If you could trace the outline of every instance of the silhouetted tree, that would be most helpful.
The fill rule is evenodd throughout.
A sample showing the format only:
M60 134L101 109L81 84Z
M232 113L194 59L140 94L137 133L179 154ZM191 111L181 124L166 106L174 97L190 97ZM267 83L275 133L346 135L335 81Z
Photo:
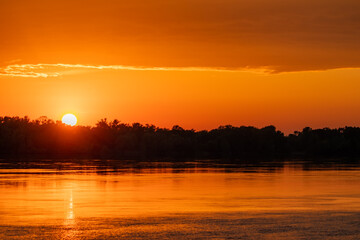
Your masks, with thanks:
M323 128L319 129L304 128L301 132L297 131L287 137L273 126L268 126L260 129L253 127L236 127L229 125L224 126L208 131L186 130L176 124L171 129L159 128L153 125L143 125L139 123L125 124L117 120L109 121L103 118L93 127L76 126L71 127L44 117L32 121L27 117L22 118L16 117L0 117L0 156L5 157L73 157L110 158L123 159L225 159L233 161L241 159L258 158L274 158L299 156L306 157L360 157L360 127L348 127L336 129Z

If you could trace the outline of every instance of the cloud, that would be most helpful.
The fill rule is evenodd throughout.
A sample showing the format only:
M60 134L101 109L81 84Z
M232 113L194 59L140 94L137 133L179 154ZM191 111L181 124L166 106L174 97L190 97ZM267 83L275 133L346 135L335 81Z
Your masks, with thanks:
M20 65L14 64L16 65L9 65L0 69L0 76L19 77L27 77L32 78L45 77L43 78L50 77L56 77L60 75L60 74L55 72L51 73L48 72L46 73L40 71L44 71L45 66L48 66L45 64L28 64Z
M134 66L138 68L180 68L241 69L246 68L259 69L264 66L277 72L320 70L339 68L360 68L360 1L356 0L226 0L174 0L170 1L158 0L149 1L145 0L121 1L115 0L20 0L18 1L0 1L0 63L12 59L23 59L23 63L80 63L85 65Z
M67 64L60 63L56 64L19 64L9 65L0 69L0 76L15 77L42 78L54 77L58 77L62 75L69 69L74 69L79 70L83 69L94 70L121 70L144 71L215 71L228 72L239 71L244 72L265 73L269 73L273 72L269 69L264 68L260 69L251 69L247 68L237 69L213 68L179 67L141 67L133 66L111 65L93 65L71 64Z

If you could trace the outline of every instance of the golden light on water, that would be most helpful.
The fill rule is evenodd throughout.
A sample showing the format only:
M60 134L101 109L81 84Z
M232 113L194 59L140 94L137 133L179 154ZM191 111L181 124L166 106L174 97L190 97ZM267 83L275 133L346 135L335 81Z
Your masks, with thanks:
M205 240L211 235L224 235L226 239L234 236L246 239L248 235L261 236L265 230L275 239L295 239L302 234L306 234L307 239L326 239L328 233L355 235L354 239L358 239L358 229L353 223L357 221L360 204L358 200L359 189L354 187L360 184L360 172L358 167L351 167L343 169L316 169L289 164L256 168L250 167L223 169L202 167L196 168L157 168L157 163L150 168L134 168L128 164L126 170L108 160L109 169L97 170L96 160L86 160L87 164L83 166L62 161L50 169L42 169L35 164L36 169L12 169L8 168L0 169L0 225L3 229L0 233L0 239L13 239L13 233L19 239L29 239L36 235L47 240L51 235L61 239L150 239L160 239L170 235L177 239L182 239L195 233ZM318 238L319 233L323 235Z
M73 126L76 125L77 121L77 119L75 115L70 113L66 114L62 117L62 123L63 123L67 125Z
M75 216L74 215L73 200L73 193L71 189L70 195L68 209L67 216L67 220L74 220Z

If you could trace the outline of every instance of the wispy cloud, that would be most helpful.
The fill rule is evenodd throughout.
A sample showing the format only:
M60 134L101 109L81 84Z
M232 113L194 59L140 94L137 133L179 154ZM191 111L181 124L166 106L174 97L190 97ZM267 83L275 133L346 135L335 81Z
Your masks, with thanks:
M58 63L56 64L16 64L10 65L0 68L0 76L19 77L35 78L39 78L58 77L64 74L67 69L79 69L102 70L122 70L145 71L211 71L232 72L236 71L247 72L266 73L270 73L273 71L266 67L259 69L244 68L238 69L216 68L187 67L147 67L135 66L113 65L92 65L72 64L68 64Z

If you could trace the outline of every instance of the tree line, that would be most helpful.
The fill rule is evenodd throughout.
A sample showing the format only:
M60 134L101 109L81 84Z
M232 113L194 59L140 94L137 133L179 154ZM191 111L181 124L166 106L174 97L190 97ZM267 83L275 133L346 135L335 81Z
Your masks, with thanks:
M139 123L125 124L117 120L109 121L105 119L99 120L95 127L83 126L67 126L60 122L43 117L36 120L31 120L27 117L0 117L0 157L5 158L44 158L63 157L72 158L85 157L90 158L121 159L160 160L194 159L228 159L237 160L253 158L323 157L329 158L352 158L360 156L360 128L356 127L312 129L308 127L287 136L273 126L269 126L262 128L249 127L245 126L238 127L227 125L208 131L187 130L177 125L170 129L157 127L153 125L143 125Z

